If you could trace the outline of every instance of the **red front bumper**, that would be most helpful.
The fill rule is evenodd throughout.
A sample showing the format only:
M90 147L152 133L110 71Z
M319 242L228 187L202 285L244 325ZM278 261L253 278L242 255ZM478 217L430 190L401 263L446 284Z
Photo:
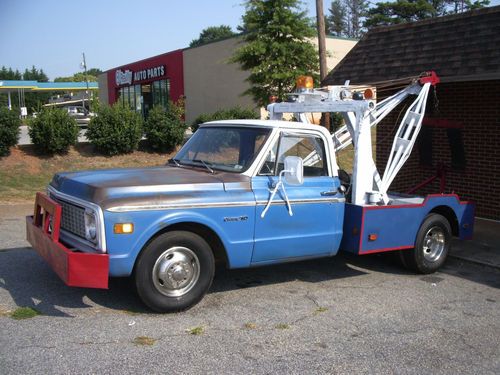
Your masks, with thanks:
M38 253L38 254L44 258L63 281L69 286L108 289L109 265L109 256L106 254L95 254L72 251L59 242L59 237L61 217L61 207L58 203L41 193L37 193L35 204L35 215L26 217L27 240ZM50 217L51 219L51 224L49 229Z

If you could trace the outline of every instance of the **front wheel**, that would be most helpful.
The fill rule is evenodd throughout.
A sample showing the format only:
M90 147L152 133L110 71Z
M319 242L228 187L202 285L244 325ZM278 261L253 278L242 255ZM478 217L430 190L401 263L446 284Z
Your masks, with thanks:
M451 239L451 230L450 225L447 219L441 215L437 214L429 214L424 220L417 234L415 248L410 250L404 250L400 252L401 260L406 267L416 272L426 274L432 273L438 270L444 263L447 257L449 251Z
M137 262L134 273L136 288L139 296L144 303L153 310L159 312L172 312L188 309L200 301L209 289L213 279L215 266L213 254L210 247L203 238L194 233L183 231L174 231L165 233L157 237L144 248Z

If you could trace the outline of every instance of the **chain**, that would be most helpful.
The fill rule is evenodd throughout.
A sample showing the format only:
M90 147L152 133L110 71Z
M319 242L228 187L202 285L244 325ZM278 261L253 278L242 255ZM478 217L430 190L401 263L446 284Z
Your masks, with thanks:
M437 96L437 90L436 86L433 86L434 104L434 113L435 115L439 114L439 100Z

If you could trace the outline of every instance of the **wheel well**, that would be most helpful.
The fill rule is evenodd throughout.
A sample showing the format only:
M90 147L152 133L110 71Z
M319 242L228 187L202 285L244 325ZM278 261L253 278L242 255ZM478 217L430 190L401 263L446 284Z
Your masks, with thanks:
M453 236L459 236L459 229L458 220L456 215L452 208L448 206L437 206L430 211L430 213L436 213L441 215L447 219L450 225L452 232Z
M227 257L226 250L222 242L217 234L210 228L202 224L197 223L193 222L184 222L171 225L164 228L160 231L155 234L147 243L150 243L153 239L162 234L167 232L176 231L185 231L194 233L198 235L204 239L208 244L212 250L215 260L216 264L222 263L225 267L229 267L229 262ZM147 246L146 244L143 248Z

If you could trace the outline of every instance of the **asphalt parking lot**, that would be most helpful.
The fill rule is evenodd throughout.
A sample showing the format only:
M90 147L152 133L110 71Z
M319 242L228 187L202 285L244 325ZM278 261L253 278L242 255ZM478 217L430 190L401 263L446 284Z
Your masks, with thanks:
M24 215L30 213L32 206L0 206L0 370L2 374L35 373L276 373L415 373L467 373L500 374L500 270L451 258L441 272L425 276L408 273L386 256L359 257L343 255L332 258L246 270L220 270L209 293L201 303L187 312L165 315L149 313L132 292L129 280L113 279L109 290L67 288L24 241ZM32 307L41 314L25 320L15 320L10 315L20 307Z

